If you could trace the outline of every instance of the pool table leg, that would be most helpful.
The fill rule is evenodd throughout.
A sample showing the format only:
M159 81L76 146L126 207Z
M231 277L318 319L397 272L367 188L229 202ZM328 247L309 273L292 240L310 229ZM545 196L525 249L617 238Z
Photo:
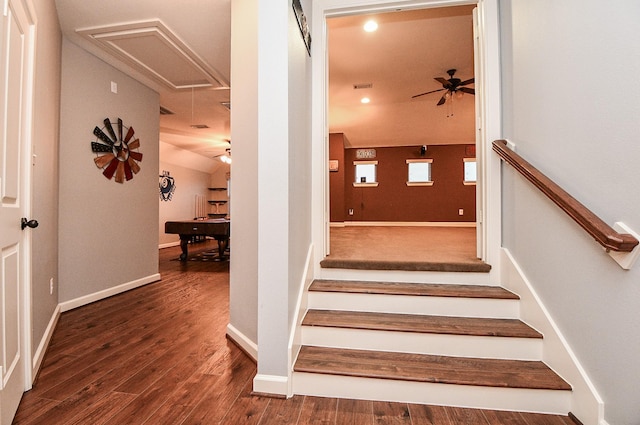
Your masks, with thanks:
M186 261L186 260L188 256L188 243L190 239L190 235L180 235L180 245L182 252L179 258L181 262L182 261Z

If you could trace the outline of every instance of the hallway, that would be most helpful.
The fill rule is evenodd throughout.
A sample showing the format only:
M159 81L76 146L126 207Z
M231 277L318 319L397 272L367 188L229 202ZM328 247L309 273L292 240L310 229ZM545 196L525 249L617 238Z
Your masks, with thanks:
M242 424L338 424L343 425L378 424L435 425L474 424L575 425L566 417L535 414L489 411L409 404L299 396L287 400L252 395L252 379L256 372L256 365L224 335L228 320L228 263L191 261L184 263L177 261L180 247L160 250L160 268L163 280L62 314L56 329L34 388L24 395L14 424L62 425L73 424ZM193 246L194 253L215 248L215 241Z

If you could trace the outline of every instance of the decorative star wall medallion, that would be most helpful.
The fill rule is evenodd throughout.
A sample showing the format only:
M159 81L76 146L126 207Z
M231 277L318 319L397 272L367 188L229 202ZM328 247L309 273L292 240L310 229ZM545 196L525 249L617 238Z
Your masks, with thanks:
M119 118L117 120L117 136L112 123L108 118L104 118L104 128L95 127L93 133L97 139L91 142L92 151L98 155L93 159L97 167L103 170L103 174L108 180L115 176L114 180L119 183L130 180L140 171L140 167L138 163L142 160L143 154L137 151L140 146L140 141L136 137L134 140L134 131L133 127L127 127L123 125L123 121Z

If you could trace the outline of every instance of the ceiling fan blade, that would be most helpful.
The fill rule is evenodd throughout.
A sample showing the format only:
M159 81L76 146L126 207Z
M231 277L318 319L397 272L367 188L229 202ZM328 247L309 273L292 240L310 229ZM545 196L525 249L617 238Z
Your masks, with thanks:
M470 78L470 79L464 81L460 83L459 82L459 86L467 85L470 84L474 83L474 78Z
M441 89L434 90L427 92L423 93L412 96L412 98L416 98L421 96L433 93L445 90L447 90L443 88Z
M475 95L475 89L471 88L463 87L458 88L459 91L470 94Z
M447 99L446 94L448 93L445 93L441 98L437 104L437 106L441 106L442 105L446 102Z
M451 82L441 77L439 77L434 78L434 79L442 84L444 88L450 88L452 84L451 83Z

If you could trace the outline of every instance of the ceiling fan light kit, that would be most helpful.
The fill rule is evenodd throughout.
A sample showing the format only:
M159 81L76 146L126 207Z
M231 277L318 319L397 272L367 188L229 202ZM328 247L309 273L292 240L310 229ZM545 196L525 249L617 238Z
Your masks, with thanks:
M461 99L465 93L475 95L475 88L464 87L474 83L474 77L463 81L461 79L454 77L457 69L448 69L449 80L442 77L435 77L434 79L442 85L442 88L422 93L412 96L412 99L415 98L434 93L443 91L445 92L437 103L438 107L448 102L450 109L447 115L449 117L454 115L451 106L454 98Z

